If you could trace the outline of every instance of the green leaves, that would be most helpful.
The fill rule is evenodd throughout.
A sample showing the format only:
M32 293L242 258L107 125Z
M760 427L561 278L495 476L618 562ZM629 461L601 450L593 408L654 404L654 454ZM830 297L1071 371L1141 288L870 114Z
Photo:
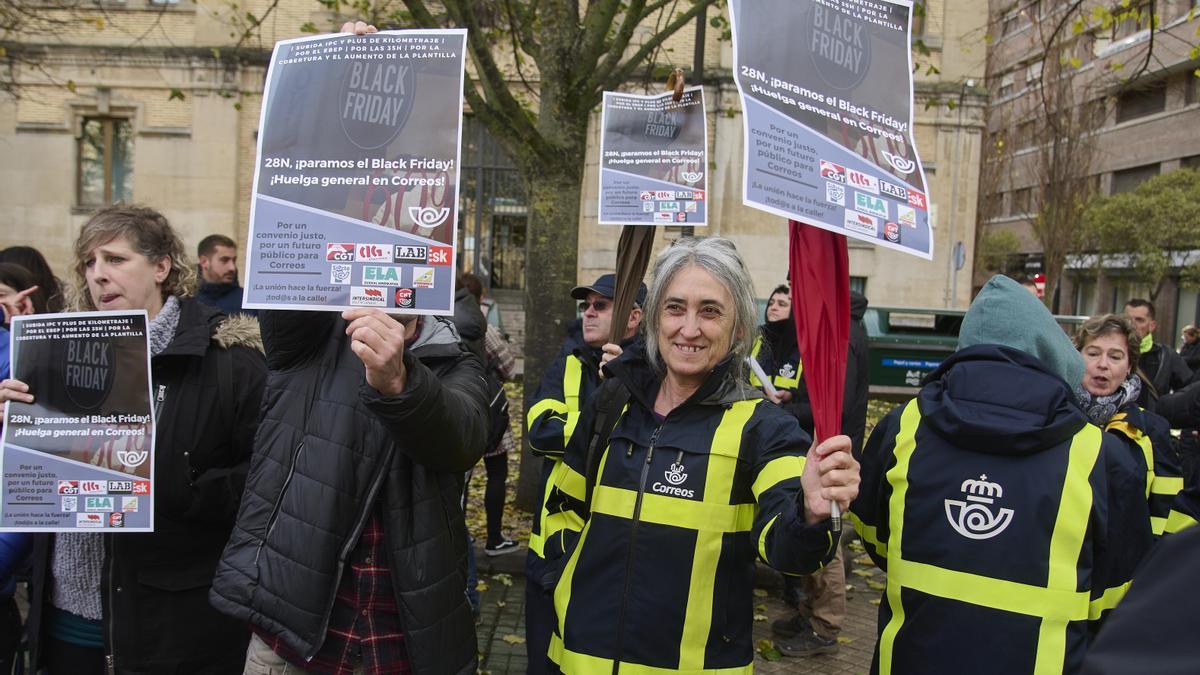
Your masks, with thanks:
M171 88L169 94L168 101L176 100L183 101L187 98L184 93L180 88Z

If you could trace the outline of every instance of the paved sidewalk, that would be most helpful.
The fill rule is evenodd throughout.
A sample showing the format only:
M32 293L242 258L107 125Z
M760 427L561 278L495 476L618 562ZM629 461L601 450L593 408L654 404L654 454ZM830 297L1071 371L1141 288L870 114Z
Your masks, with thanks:
M756 647L755 672L762 674L789 673L808 673L820 675L868 674L876 636L877 603L885 576L871 564L856 544L850 557L857 561L851 567L863 573L848 572L847 617L838 654L799 659L780 657L761 641L771 639L770 624L773 620L790 616L792 611L779 599L779 575L760 565L759 584L766 597L756 597L756 605L766 620L756 622L754 632ZM524 640L524 579L522 575L525 551L492 558L486 556L477 548L481 588L481 623L477 628L481 673L525 673L527 664Z

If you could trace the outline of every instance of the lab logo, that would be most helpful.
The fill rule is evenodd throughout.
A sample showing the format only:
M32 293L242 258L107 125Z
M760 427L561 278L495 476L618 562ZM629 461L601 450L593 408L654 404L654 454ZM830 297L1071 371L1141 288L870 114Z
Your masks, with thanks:
M449 207L421 207L413 206L409 208L409 215L417 226L422 228L431 229L437 227L445 221L450 212Z
M426 246L406 245L395 245L394 263L417 263L421 264L425 263L428 255L428 250Z
M877 232L877 219L873 216L853 211L846 211L844 217L844 225L847 230L872 237L876 236Z
M78 512L78 496L71 496L66 496L62 497L62 506L61 510L64 512Z
M131 497L121 497L121 506L120 510L123 512L137 512L139 505L138 497L133 496Z
M121 512L109 513L108 517L109 527L116 528L123 528L125 524L125 514Z
M822 159L819 161L820 175L825 179L842 183L846 183L845 169L840 165Z
M784 365L779 369L778 374L779 376L785 379L793 379L796 375L796 368L791 364L789 363Z
M415 291L410 288L397 288L394 294L395 303L397 308L413 308L415 305Z
M150 481L142 481L133 481L133 495L150 495Z
M879 184L881 193L897 198L902 201L907 201L907 191L904 187L888 182L884 180L880 180Z
M76 513L76 528L85 529L104 528L104 518L102 513Z
M107 494L107 481L86 480L84 481L80 481L80 494L89 495L87 494L99 495Z
M354 244L350 243L327 243L327 261L350 262L354 260Z
M1002 533L1012 521L1014 513L1012 509L1004 508L994 509L994 502L1003 497L1003 488L998 483L988 482L986 473L977 480L968 478L961 485L961 491L965 496L965 500L945 499L945 510L948 521L955 531L967 538L977 540L990 539Z
M683 180L690 185L699 182L703 177L703 172L681 172L679 175Z
M840 206L845 206L845 187L839 183L826 181L825 200L826 202Z
M355 249L355 259L359 262L392 262L394 253L394 248L390 245L366 244L358 244Z
M350 304L354 306L379 307L387 307L387 303L385 291L381 288L351 286Z
M108 490L109 494L132 494L132 481L128 480L113 480L108 482Z
M900 173L906 175L912 173L915 169L917 165L913 161L883 150L884 157L893 168Z
M144 463L149 458L149 451L145 450L140 451L126 450L119 450L116 454L118 460L125 466L130 468L134 468Z
M855 191L855 209L878 217L886 219L888 216L887 202L880 197Z
M435 268L431 267L413 267L413 281L412 286L415 288L424 288L431 289L435 287Z
M429 248L427 260L427 264L445 266L451 265L452 248L444 246L433 246Z
M664 474L664 478L670 485L679 485L686 481L688 474L685 473L685 468L682 464L672 463L669 469Z
M885 222L884 234L887 241L894 243L900 243L900 227L896 222Z
M75 495L79 494L79 482L72 480L59 480L57 486L57 493L61 495Z
M915 227L917 219L915 208L903 205L897 205L897 218L900 223L910 227Z
M330 283L336 285L342 285L350 283L352 275L352 265L346 264L331 264Z
M94 496L85 498L85 510L89 512L109 512L114 511L115 498L111 497L97 497Z

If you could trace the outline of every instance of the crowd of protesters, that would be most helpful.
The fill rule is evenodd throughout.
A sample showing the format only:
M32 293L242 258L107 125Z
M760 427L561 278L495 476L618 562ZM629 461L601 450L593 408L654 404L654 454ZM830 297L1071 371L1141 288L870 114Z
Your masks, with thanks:
M885 571L872 673L1168 673L1200 670L1200 651L1188 633L1200 543L1200 481L1196 431L1200 426L1200 330L1187 326L1181 353L1155 340L1155 306L1132 298L1120 313L1092 317L1069 336L1028 287L1000 275L985 284L963 319L956 350L867 435L866 297L852 293L842 434L817 440L791 308L795 288L774 288L761 325L747 263L728 239L680 237L660 252L627 314L618 315L615 273L572 289L580 317L563 334L528 337L563 341L557 358L543 373L530 373L525 435L540 469L539 500L526 550L526 643L530 673L743 673L753 668L754 569L762 562L784 574L796 614L771 625L780 652L798 658L836 651L845 610L845 577L837 510L846 514L876 565ZM474 466L485 465L486 555L520 551L502 529L508 454L516 452L503 382L515 378L513 347L487 316L493 309L478 278L460 274L453 319L361 308L337 313L242 309L235 241L221 234L202 239L193 266L174 227L151 208L117 205L96 211L79 230L69 283L60 282L39 252L24 246L0 251L0 304L5 318L62 311L145 310L156 421L154 533L0 533L0 672L24 665L45 673L475 673L478 606L463 495ZM11 379L7 351L0 351L0 401L34 402L45 378ZM16 577L28 579L30 608L23 622L13 598Z

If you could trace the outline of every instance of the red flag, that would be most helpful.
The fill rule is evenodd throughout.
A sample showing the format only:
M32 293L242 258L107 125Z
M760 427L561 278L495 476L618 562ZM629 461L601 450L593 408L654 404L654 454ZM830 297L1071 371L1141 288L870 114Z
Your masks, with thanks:
M846 238L842 235L791 220L789 224L790 236L790 258L789 262L793 313L804 376L812 408L816 440L820 442L840 433L849 335L849 270Z

